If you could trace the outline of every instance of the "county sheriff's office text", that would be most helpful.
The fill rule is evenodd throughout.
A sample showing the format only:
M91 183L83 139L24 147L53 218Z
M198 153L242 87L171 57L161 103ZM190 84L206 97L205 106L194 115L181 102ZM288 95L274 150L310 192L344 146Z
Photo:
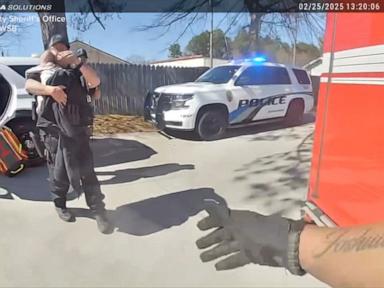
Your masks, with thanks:
M39 17L36 15L23 16L17 15L19 16L13 15L7 15L3 16L0 16L0 24L11 24L24 23L39 22Z

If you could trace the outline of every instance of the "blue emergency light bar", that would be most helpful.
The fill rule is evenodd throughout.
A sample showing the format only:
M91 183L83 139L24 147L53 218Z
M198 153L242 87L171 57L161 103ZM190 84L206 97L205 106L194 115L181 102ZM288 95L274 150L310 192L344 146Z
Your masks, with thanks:
M248 59L241 59L233 60L232 63L233 64L250 63L250 62L253 63L263 63L267 61L267 59L265 57L259 56L254 58Z
M262 62L266 62L268 60L266 58L262 57L256 57L251 60L254 62L260 62L258 63Z

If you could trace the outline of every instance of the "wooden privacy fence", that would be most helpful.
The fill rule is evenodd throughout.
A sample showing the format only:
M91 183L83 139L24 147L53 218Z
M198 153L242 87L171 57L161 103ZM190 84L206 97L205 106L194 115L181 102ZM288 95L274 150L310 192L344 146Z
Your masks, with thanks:
M195 80L208 69L204 67L200 68L184 68L162 67L156 67L148 65L112 64L92 64L93 68L97 71L101 79L101 91L102 97L96 104L96 114L106 114L143 115L144 100L148 91L152 91L156 88L161 86L186 82L190 82Z

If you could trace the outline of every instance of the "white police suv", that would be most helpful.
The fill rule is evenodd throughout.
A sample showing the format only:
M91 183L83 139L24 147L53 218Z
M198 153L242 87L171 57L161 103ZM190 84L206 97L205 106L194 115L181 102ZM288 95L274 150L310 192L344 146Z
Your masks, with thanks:
M0 57L0 91L1 95L0 100L0 124L4 125L15 119L20 120L18 119L30 120L32 115L32 103L34 98L25 91L25 72L26 70L39 64L39 58L27 57Z
M202 140L218 140L228 127L253 124L284 119L291 124L298 124L302 120L303 114L308 112L313 108L314 102L311 81L306 71L300 68L290 67L280 64L266 62L264 58L258 57L253 59L236 62L212 68L205 73L194 82L160 87L153 92L148 94L145 103L145 118L156 123L160 130L164 128L195 131Z
M0 127L5 125L12 129L23 145L24 149L27 151L31 165L35 162L39 163L41 162L29 133L31 131L36 127L32 119L32 102L34 101L34 97L28 94L25 89L25 71L30 68L39 64L39 58L27 57L0 57Z

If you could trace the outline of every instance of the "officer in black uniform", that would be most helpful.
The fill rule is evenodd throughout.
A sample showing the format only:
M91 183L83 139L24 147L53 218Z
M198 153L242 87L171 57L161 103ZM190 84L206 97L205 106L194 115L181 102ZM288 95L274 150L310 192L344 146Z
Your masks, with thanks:
M97 226L102 233L110 233L113 229L106 216L105 205L103 201L104 197L101 191L99 182L94 169L93 155L90 146L88 127L76 127L76 138L67 137L62 131L52 110L47 109L47 102L60 107L64 110L68 100L66 93L68 87L57 85L45 85L40 82L40 75L37 73L27 73L26 90L32 94L45 96L43 112L37 116L37 126L40 130L40 134L46 150L47 162L50 178L51 193L56 210L60 218L67 222L72 222L76 219L66 207L66 196L69 190L70 184L77 184L70 180L76 178L76 173L79 173L78 177L80 180L82 189L85 195L87 204L91 210L97 222ZM69 51L69 44L67 40L60 35L55 35L50 39L49 48L45 53L51 53L58 64L65 69L67 65L80 70L79 76L85 85L89 95L97 97L99 93L99 87L100 81L95 71L89 66L81 62L80 58ZM68 155L71 155L72 159L77 159L77 167L73 165L74 162L69 159Z

